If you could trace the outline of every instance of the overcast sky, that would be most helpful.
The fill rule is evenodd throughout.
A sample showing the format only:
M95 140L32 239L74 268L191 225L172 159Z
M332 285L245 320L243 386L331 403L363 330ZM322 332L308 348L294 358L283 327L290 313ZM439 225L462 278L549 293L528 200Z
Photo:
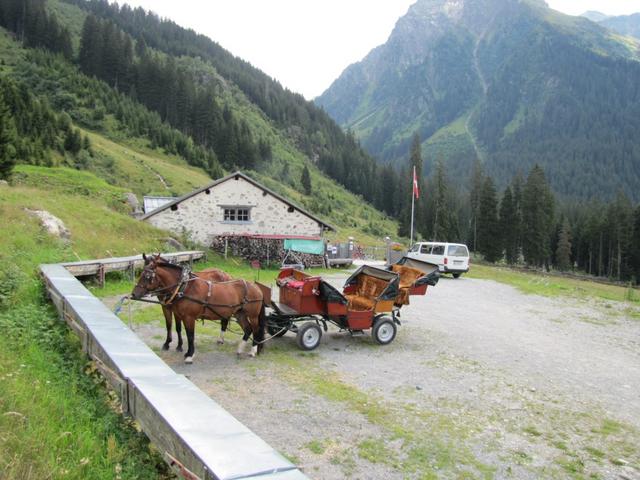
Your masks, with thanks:
M248 61L279 81L286 87L311 99L321 94L342 72L348 65L362 59L370 50L386 41L398 18L405 14L414 0L178 0L120 0L120 2L149 9L185 27L191 28L210 37L235 55ZM610 15L620 15L640 12L640 0L547 0L550 6L565 13L577 15L587 10L597 10Z

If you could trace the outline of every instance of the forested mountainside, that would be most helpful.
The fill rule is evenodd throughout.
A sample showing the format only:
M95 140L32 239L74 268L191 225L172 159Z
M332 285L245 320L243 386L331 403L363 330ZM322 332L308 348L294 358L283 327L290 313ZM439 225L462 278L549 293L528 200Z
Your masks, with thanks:
M179 157L215 178L232 169L250 170L256 178L334 223L347 235L360 231L373 236L383 236L389 229L394 230L393 223L362 201L362 196L379 207L388 202L391 215L398 212L392 196L384 197L369 182L381 182L383 169L364 153L352 136L347 136L324 114L326 122L335 132L336 138L317 129L314 138L329 146L313 155L306 154L298 139L308 137L300 127L278 123L248 98L233 80L225 77L204 57L175 56L148 46L144 39L138 40L122 30L111 20L93 14L74 5L57 1L30 0L26 1L0 0L0 25L11 31L11 35L0 35L2 93L0 114L11 120L4 123L2 135L10 139L13 161L42 165L68 165L93 171L104 178L126 181L120 165L90 144L96 137L103 146L108 140L125 145L131 143ZM183 194L187 183L169 177L164 179L168 190L143 191L147 181L123 185L138 193ZM322 172L323 161L341 165L332 172L343 173L338 183L347 184L355 178L361 197L349 194ZM307 192L299 182L305 170L311 171L312 189ZM394 190L400 179L391 170L385 178ZM138 10L138 14L152 24L158 18ZM52 43L52 31L60 40ZM150 178L156 177L151 164ZM361 210L362 215L355 217L352 213Z
M631 15L610 17L605 18L599 21L600 25L612 30L622 35L631 36L640 39L640 13L636 13Z
M224 166L245 161L259 170L261 162L269 159L269 146L241 123L232 129L249 141L241 143L246 146L245 152L238 152L218 135L218 127L231 113L221 102L226 87L236 88L305 155L328 176L390 215L397 215L401 210L396 191L406 185L406 179L400 179L394 170L380 165L363 150L352 135L343 131L324 111L302 97L282 87L279 83L245 61L234 56L212 40L140 8L132 9L126 5L109 4L106 0L63 0L68 4L76 6L96 17L95 24L83 31L79 61L84 72L95 75L158 113L164 121L193 138L196 144L211 147ZM122 35L121 40L99 42L106 35ZM105 68L92 64L92 58L101 58ZM119 66L111 69L110 58ZM124 73L117 76L118 69Z
M612 198L620 188L636 200L640 198L640 137L636 133L640 126L640 81L639 42L621 37L584 18L567 16L549 9L543 1L517 0L419 0L397 24L388 41L375 49L362 61L350 66L317 101L344 127L353 130L370 153L391 164L404 163L413 134L419 134L426 160L425 173L431 172L435 159L442 159L453 178L467 179L474 159L479 158L498 184L503 186L518 172L527 172L537 163L543 167L555 191L566 198Z

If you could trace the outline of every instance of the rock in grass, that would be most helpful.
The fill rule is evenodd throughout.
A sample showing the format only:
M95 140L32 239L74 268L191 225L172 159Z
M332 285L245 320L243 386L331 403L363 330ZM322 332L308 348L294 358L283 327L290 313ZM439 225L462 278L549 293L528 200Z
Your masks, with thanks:
M143 212L140 203L137 198L135 194L131 192L125 194L125 201L131 209L131 214L135 216L143 214Z
M71 235L70 231L66 227L62 220L45 210L35 210L25 209L25 211L31 215L36 217L40 220L40 224L47 233L66 242L70 241Z
M167 247L178 251L182 251L186 250L185 246L177 240L171 237L169 237L164 240Z

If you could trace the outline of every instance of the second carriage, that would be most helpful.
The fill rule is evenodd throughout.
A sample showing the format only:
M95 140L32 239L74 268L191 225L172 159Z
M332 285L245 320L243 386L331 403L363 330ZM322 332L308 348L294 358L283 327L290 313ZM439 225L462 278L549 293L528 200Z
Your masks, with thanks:
M261 285L266 304L270 309L268 316L268 331L272 336L279 337L290 331L295 333L298 346L304 350L313 350L319 345L323 332L328 331L328 324L333 324L341 330L357 335L369 329L375 342L381 345L389 344L395 339L397 328L400 324L399 313L402 306L409 304L410 296L426 294L428 286L436 285L439 277L438 266L406 257L387 269L364 265L349 276L341 291L319 276L313 276L301 271L289 268L281 271L276 280L279 293L277 301L271 300L272 294L270 287Z

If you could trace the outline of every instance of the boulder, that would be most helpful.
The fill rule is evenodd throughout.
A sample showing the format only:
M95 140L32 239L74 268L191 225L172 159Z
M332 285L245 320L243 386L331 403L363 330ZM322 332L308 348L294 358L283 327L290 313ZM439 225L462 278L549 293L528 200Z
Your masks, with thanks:
M9 183L5 180L0 180L0 187L10 186L9 185Z
M140 203L137 198L137 197L134 193L130 192L125 194L125 199L126 203L130 206L132 213L132 214L136 215L143 214L142 209Z
M186 249L184 245L182 244L177 240L171 237L169 237L164 240L167 247L167 248L172 249L176 251L185 251Z
M37 217L40 221L42 227L48 234L65 241L66 242L70 241L71 236L70 232L66 227L62 220L61 220L47 211L41 210L32 210L26 209L26 212L33 216Z

